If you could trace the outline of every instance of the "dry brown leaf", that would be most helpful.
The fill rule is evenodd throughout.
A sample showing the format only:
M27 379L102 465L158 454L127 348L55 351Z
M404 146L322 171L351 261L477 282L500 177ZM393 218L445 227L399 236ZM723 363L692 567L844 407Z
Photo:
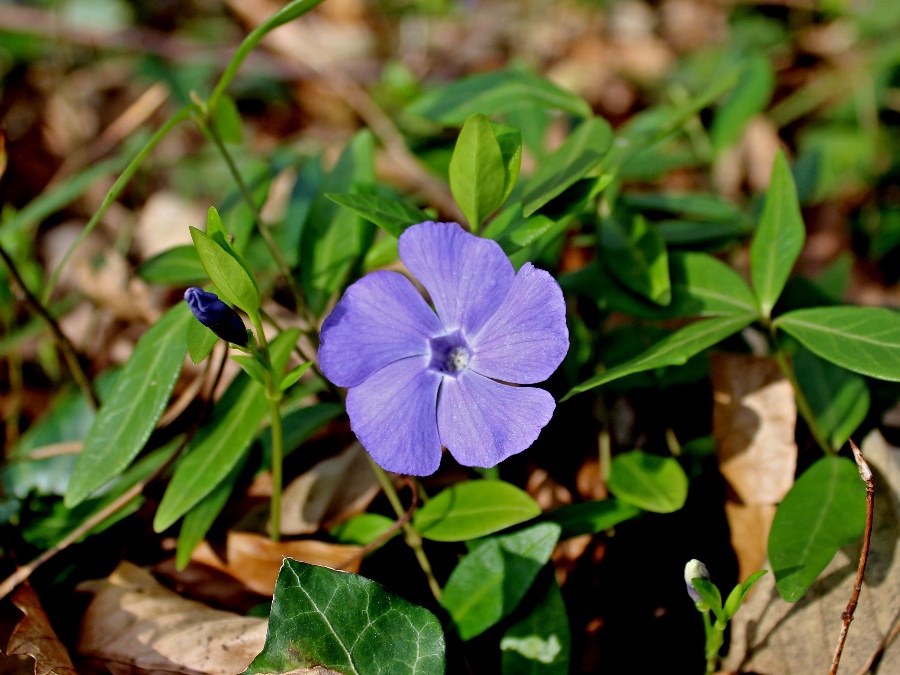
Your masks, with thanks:
M107 579L83 583L79 588L93 592L94 596L83 618L78 646L79 654L130 667L176 673L230 675L243 671L264 646L267 624L266 619L241 616L212 608L183 598L160 585L148 571L124 561Z
M36 594L29 584L25 583L18 588L11 598L14 605L23 612L24 616L15 627L10 637L6 651L7 656L22 655L34 658L34 675L76 675L75 669L67 650L55 634Z
M226 561L222 561L207 542L200 542L192 555L192 560L209 566L227 573L258 593L269 596L273 594L276 580L284 559L288 557L306 563L325 566L354 573L358 572L364 547L329 543L316 540L299 540L283 542L273 542L270 538L254 533L233 531L228 533L226 545Z
M282 504L281 533L290 535L307 534L343 521L363 511L379 492L379 484L361 444L355 442L339 454L315 465L312 469L293 480L284 490Z
M843 548L801 600L793 605L783 601L778 594L771 571L757 583L754 593L732 621L732 642L726 665L731 670L769 675L803 675L828 672L841 628L842 618L854 584L861 542ZM900 504L897 497L900 492L900 448L889 446L879 432L872 432L860 446L875 475L875 505L873 533L864 583L841 661L840 674L851 675L868 673L874 658L881 656L875 672L881 675L900 673L900 643L892 633L900 620Z
M793 484L798 449L795 442L796 408L793 389L781 372L775 360L770 358L735 354L712 354L711 366L714 397L713 428L720 470L735 495L728 500L737 503L738 507L726 511L732 528L732 542L737 553L742 580L757 570L760 562L766 558L767 535L774 512L772 506L780 502Z
M174 192L162 190L155 193L148 198L140 212L134 232L135 238L135 245L142 259L147 259L172 247L183 245L192 245L189 226L199 227L206 219L206 211L199 205L186 200Z

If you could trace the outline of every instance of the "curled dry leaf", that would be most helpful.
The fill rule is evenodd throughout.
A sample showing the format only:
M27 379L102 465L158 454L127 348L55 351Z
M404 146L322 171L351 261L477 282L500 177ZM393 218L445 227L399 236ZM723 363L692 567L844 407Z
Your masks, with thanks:
M34 668L35 675L77 675L73 664L67 650L55 634L36 594L29 584L25 583L16 590L11 599L14 605L23 612L24 616L15 627L10 637L6 652L7 656L24 655L32 657L35 663Z
M292 481L283 491L281 533L293 535L313 533L322 527L326 529L363 511L379 492L379 485L362 446L357 441L340 453L317 464L310 470Z
M773 574L767 574L754 586L754 592L732 621L732 643L725 665L729 671L803 675L829 672L843 617L855 580L861 541L840 551L800 601L791 605L781 599L775 587ZM875 474L875 507L870 552L861 594L841 660L840 672L850 674L871 673L890 675L900 672L900 643L896 633L900 628L900 522L900 448L889 446L878 431L871 433L861 445L862 452Z
M733 492L726 506L733 544L738 555L741 580L745 579L758 569L766 558L768 534L776 506L791 488L796 468L797 448L795 441L796 409L793 389L778 367L774 359L734 354L712 354L711 366L714 397L713 428L720 470Z
M272 596L284 558L290 558L311 564L324 566L354 573L358 572L364 547L329 543L316 540L301 540L282 542L275 542L264 536L253 533L232 531L228 533L226 545L226 562L222 561L207 542L201 542L192 554L192 560L225 572L243 583L252 590L262 595Z
M267 624L266 619L241 616L212 608L183 598L160 585L149 572L124 561L107 579L83 583L79 589L93 592L94 596L83 618L78 645L78 652L85 656L110 662L109 666L124 665L147 671L166 671L172 673L207 673L213 675L232 675L243 671L264 646Z

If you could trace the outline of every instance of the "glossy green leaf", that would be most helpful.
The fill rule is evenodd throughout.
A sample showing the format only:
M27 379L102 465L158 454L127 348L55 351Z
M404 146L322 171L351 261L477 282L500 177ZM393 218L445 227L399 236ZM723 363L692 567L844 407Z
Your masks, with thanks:
M146 282L174 286L187 286L196 285L205 281L207 275L193 246L186 245L171 248L156 255L142 263L137 271L138 276Z
M816 356L803 348L794 358L793 363L795 374L801 390L813 414L818 428L834 450L839 450L864 419L869 409L870 400L869 391L864 378L859 376Z
M607 485L610 491L620 500L631 504L647 511L658 513L668 513L680 510L686 501L688 488L688 479L683 469L676 459L652 454L639 450L634 450L617 455L612 461Z
M578 503L561 507L545 514L544 519L558 524L562 527L561 540L585 534L593 534L609 530L621 523L636 517L643 512L640 508L624 501L613 498L608 498L603 500Z
M684 310L690 310L689 314L682 313L681 316L693 315L708 316L747 315L756 312L756 301L753 292L741 276L731 267L713 256L699 252L680 252L676 251L669 254L669 263L673 286L672 291L673 296L672 305L683 305Z
M234 100L227 95L223 95L217 99L215 108L211 111L213 123L219 135L224 142L236 144L242 142L242 136L241 117Z
M502 203L505 192L506 180L506 168L502 154L489 119L484 114L473 114L466 121L458 137L449 165L449 180L451 192L456 202L466 217L473 231L477 232L486 218L499 208Z
M380 585L361 576L307 564L286 558L282 567L276 585L264 648L245 671L245 675L281 673L319 666L347 675L442 675L445 671L445 645L440 623L432 613L393 594Z
M301 234L299 267L302 286L307 295L310 307L316 315L324 311L331 297L341 289L351 271L370 246L375 232L373 225L352 211L337 204L324 195L332 193L362 193L370 189L374 181L374 142L371 132L361 131L354 136L346 146L334 168L323 178L320 193L316 196Z
M795 184L783 152L779 151L776 156L763 210L758 226L751 243L750 253L751 279L758 298L761 316L768 317L783 289L805 241L805 229L800 210Z
M209 236L197 228L191 227L190 232L202 264L222 299L242 309L250 315L255 316L259 311L260 299L259 290L254 277L249 274L241 263Z
M502 657L502 671L504 675L568 675L571 649L571 637L566 607L558 585L553 575L547 575L547 587L527 616L507 629L500 642Z
M507 199L514 188L520 172L522 156L522 133L517 127L491 122L491 126L500 149L505 171L505 179L504 190L501 200L501 204Z
M185 303L178 303L146 331L135 346L128 361L119 374L112 390L99 410L76 463L65 496L66 507L72 508L127 468L146 443L165 407L179 375L187 351L186 334L188 322L194 319Z
M378 514L364 513L353 517L331 528L329 532L339 543L367 546L383 535L395 525L395 521L385 516ZM399 534L399 528L393 535Z
M187 347L192 363L196 365L202 362L209 356L219 339L217 335L210 329L195 319L189 322L186 333Z
M301 364L300 364L287 373L281 381L278 388L282 391L286 390L296 383L309 368L312 364L311 360Z
M665 244L657 231L642 216L638 215L629 221L620 222L614 218L605 218L601 224L601 251L607 267L618 281L636 293L659 305L666 306L671 302L671 285L667 252Z
M243 355L239 354L230 356L241 368L248 375L256 382L263 386L266 386L267 373L267 369L256 357L249 355Z
M398 238L409 226L429 220L428 216L418 208L401 199L394 199L379 195L357 194L349 193L343 194L329 193L324 196L334 202L350 209L360 216L380 227L393 237Z
M555 224L554 220L540 213L526 219L522 214L522 207L520 203L515 203L502 211L491 221L483 231L482 236L495 240L508 255L512 255L533 243L552 229Z
M462 639L467 640L478 635L495 624L513 611L522 599L543 565L548 561L559 537L560 527L554 523L540 523L510 534L489 537L463 558L451 574L440 601L451 617Z
M691 357L746 327L756 318L751 315L735 315L709 319L695 323L681 329L661 340L639 357L618 365L572 388L561 400L563 401L575 395L627 375L665 366L682 365Z
M702 577L698 577L691 580L692 585L712 611L718 621L724 624L727 621L722 604L721 594L718 588L708 579Z
M541 513L540 507L527 493L512 484L497 480L471 480L454 485L440 492L415 512L413 523L415 528L424 538L436 541L464 541L492 534L507 527L521 523L535 517Z
M232 383L214 408L210 421L198 431L178 465L163 497L154 519L154 529L159 532L166 529L192 508L226 478L245 453L269 409L264 387L250 379L246 374L240 374ZM282 332L270 345L270 352L276 372L283 371L299 332L293 329Z
M885 308L840 306L797 310L779 316L773 324L796 339L808 349L820 357L854 372L883 380L900 381L900 312Z
M865 486L854 463L846 458L830 456L820 459L800 476L777 509L768 539L768 551L778 590L784 601L793 602L799 600L828 564L840 548L857 540L862 534L865 524Z
M770 101L775 88L775 75L772 65L766 56L758 52L754 52L748 55L737 83L726 100L715 111L710 131L710 139L714 148L719 152L738 141L751 118L763 111Z
M763 576L767 573L767 570L759 570L751 575L743 584L737 584L729 595L724 604L723 608L726 620L729 621L734 617L753 585Z
M523 214L527 217L549 202L586 175L600 164L610 147L612 140L612 130L608 123L602 118L593 117L586 120L576 128L559 149L554 152L541 166L531 178L523 198Z
M533 108L555 109L570 113L578 117L585 118L591 116L591 108L583 99L543 78L527 72L511 70L502 70L467 77L426 93L407 108L407 113L431 119L446 125L461 125L471 114L482 113L492 117Z
M241 197L236 206L232 206L228 214L230 216L229 220L236 225L236 233L232 236L215 207L209 207L207 214L206 234L227 253L243 267L247 275L256 283L256 273L240 251L245 248L252 229L255 217ZM267 192L269 176L267 164L260 169L265 171L265 182L264 187ZM263 199L254 197L261 209ZM242 211L247 212L242 215Z

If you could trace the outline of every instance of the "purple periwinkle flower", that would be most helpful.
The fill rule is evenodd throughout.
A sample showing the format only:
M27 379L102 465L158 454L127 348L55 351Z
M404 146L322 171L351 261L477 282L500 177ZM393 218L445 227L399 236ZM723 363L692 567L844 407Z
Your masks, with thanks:
M399 256L409 271L427 289L435 308L431 309L407 276L391 271L372 272L350 286L323 325L318 356L322 372L336 385L349 388L346 403L352 429L376 462L386 470L413 475L429 475L439 468L442 445L464 466L490 467L532 445L556 408L554 398L541 388L513 386L543 382L557 369L569 347L563 292L550 274L527 263L517 273L497 242L471 235L456 223L424 222L408 228L399 239Z
M246 328L242 320L236 311L219 299L217 295L197 287L190 287L184 292L184 297L190 309L196 318L204 325L209 328L220 338L228 342L242 346L246 346L249 340Z

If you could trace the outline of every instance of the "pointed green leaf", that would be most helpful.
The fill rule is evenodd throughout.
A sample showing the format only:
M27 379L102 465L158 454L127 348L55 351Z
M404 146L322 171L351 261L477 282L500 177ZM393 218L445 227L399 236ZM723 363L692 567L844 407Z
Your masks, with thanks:
M260 303L259 290L254 277L250 275L242 264L208 235L197 228L191 227L190 232L202 264L222 299L242 309L252 317L258 314Z
M370 221L384 230L394 238L398 238L409 226L429 220L428 216L418 208L401 199L394 199L379 195L369 195L348 193L344 194L329 193L324 196L334 202L350 209L360 216Z
M455 200L465 215L473 231L477 232L483 221L501 205L505 191L506 177L506 169L501 151L490 122L484 114L473 114L466 121L458 137L449 166L449 176L450 188Z
M317 666L348 675L442 675L445 671L445 645L440 623L432 613L389 592L382 586L361 576L307 564L286 558L277 579L264 649L245 671L244 675L295 672Z
M189 355L193 364L197 365L206 359L212 351L219 339L212 330L202 324L197 319L189 322L186 335L187 345Z
M740 74L737 84L727 99L715 111L710 131L710 139L714 148L719 152L738 141L751 118L763 111L770 101L775 88L775 73L768 57L757 51L749 54Z
M512 255L533 243L552 229L556 221L545 215L539 213L529 218L522 217L522 208L520 203L514 203L499 213L487 226L481 236L496 240L507 255Z
M522 155L522 135L520 130L512 126L492 122L491 125L500 149L505 169L505 183L504 190L501 200L501 204L507 199L514 188L520 171Z
M585 534L593 534L611 529L620 523L640 515L641 509L624 501L613 498L608 498L603 500L578 503L564 506L546 513L543 519L559 524L562 529L561 540Z
M192 508L226 478L245 453L269 409L264 387L250 379L246 374L240 374L232 383L214 408L210 421L198 431L177 467L163 497L154 519L154 529L159 532L166 529ZM300 331L293 329L282 332L269 346L275 372L282 372Z
M804 244L805 229L800 210L795 184L783 152L779 151L774 162L772 175L760 221L751 243L750 255L751 279L759 301L759 309L762 317L768 318L781 293Z
M638 215L622 224L614 218L604 218L601 227L601 250L607 267L621 283L636 293L659 305L666 306L671 302L671 286L667 250L665 244L656 229L648 224L642 216Z
M236 144L242 141L241 117L234 100L226 94L216 100L215 108L211 112L216 130L221 138L224 142Z
M396 522L385 516L378 514L364 513L350 518L331 528L328 533L340 543L367 546L389 531ZM393 536L399 533L398 527Z
M194 247L188 245L171 248L156 255L142 263L137 271L138 276L148 283L163 284L173 286L187 286L196 285L205 281L207 276Z
M717 620L722 623L728 622L722 606L721 594L718 588L708 579L702 577L692 578L691 582L694 588L713 612Z
M144 446L164 410L181 370L187 349L186 334L188 322L194 319L185 303L179 303L163 315L138 341L127 363L117 377L114 387L99 410L76 463L65 496L65 506L72 508L110 480L124 471Z
M263 386L266 386L267 371L266 367L256 358L250 355L232 355L231 358L238 363L242 370L246 373L256 382Z
M790 335L819 357L852 371L883 380L900 381L900 312L884 308L843 306L796 310L779 316L773 324Z
M564 401L575 395L627 375L665 366L682 365L691 357L746 327L756 318L751 315L735 315L709 319L695 323L683 328L661 340L639 357L618 365L572 388L560 401Z
M523 200L523 214L527 217L549 202L586 175L601 163L610 147L612 140L612 129L604 119L592 117L580 124L557 151L547 159L529 181Z
M464 541L488 535L510 526L515 525L535 517L541 513L540 507L528 494L512 484L497 480L473 480L457 484L440 492L416 511L413 522L415 528L424 538L436 541Z
M669 513L681 509L687 499L688 479L679 462L672 457L665 457L644 452L640 450L634 450L617 455L612 461L607 485L610 491L620 500L631 504L647 511L658 513Z
M312 364L311 360L298 365L286 374L279 385L279 388L282 392L286 390L296 383L309 368Z
M759 570L753 574L742 584L738 584L729 595L724 604L723 608L726 621L730 621L734 617L753 585L763 576L767 573L767 570Z
M441 603L450 615L462 640L467 640L478 635L512 612L522 599L543 565L548 561L559 537L560 527L554 523L540 523L514 533L487 538L463 559L452 572L444 590Z
M869 408L870 398L865 379L859 376L816 356L806 349L801 349L794 358L793 365L798 383L813 414L817 426L834 450L839 450L865 418Z
M504 634L500 644L502 655L502 671L504 675L568 675L571 646L571 638L566 606L554 575L547 575L548 581L546 589L526 617L510 627ZM534 590L540 590L538 583Z
M854 463L846 458L830 456L822 458L803 473L779 505L774 518L768 540L769 557L776 580L776 586L784 601L795 602L800 599L841 547L854 542L861 536L865 525L865 486Z
M691 313L700 316L746 315L756 312L756 301L753 292L744 280L733 268L711 255L699 252L676 252L669 254L669 259L673 288L673 305L684 303L685 308L691 307Z

